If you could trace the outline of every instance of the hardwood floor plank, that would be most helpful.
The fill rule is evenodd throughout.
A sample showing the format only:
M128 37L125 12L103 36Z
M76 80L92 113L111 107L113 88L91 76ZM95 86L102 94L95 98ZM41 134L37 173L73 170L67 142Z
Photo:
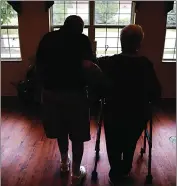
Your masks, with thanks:
M26 116L21 113L9 113L4 111L2 115L1 123L1 178L2 176L1 182L2 186L68 186L70 178L61 180L59 172L60 164L60 157L57 140L47 139L40 121L34 118L33 119ZM175 114L169 113L159 112L156 119L154 119L153 130L152 164L153 186L176 186L176 144L170 141L170 136L176 136L176 118ZM109 186L108 179L109 165L107 156L104 132L104 127L102 127L100 147L100 159L98 163L98 183L93 183L91 180L91 174L94 166L95 150L96 134L97 126L93 120L91 123L91 140L85 143L85 149L82 163L86 168L88 173L86 181L84 185L87 186ZM140 155L140 150L143 144L143 138L141 135L136 148L131 175L135 182L121 184L121 186L143 186L144 184L147 173L148 151L148 144L147 147L147 152L141 160ZM71 152L71 142L70 145L70 154Z

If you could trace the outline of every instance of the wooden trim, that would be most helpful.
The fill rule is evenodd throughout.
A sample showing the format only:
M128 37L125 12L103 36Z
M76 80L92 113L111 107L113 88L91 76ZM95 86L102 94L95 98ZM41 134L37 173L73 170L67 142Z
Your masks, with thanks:
M19 100L17 96L1 96L1 107L4 108L18 108L16 107L20 106L20 104ZM164 110L169 109L177 110L176 109L176 98L162 98L160 102L158 103L158 107L159 107Z
M94 55L95 53L96 55L96 50L94 46L95 40L95 35L94 20L95 6L95 1L89 1L89 21L90 25L88 30L88 34L92 47Z

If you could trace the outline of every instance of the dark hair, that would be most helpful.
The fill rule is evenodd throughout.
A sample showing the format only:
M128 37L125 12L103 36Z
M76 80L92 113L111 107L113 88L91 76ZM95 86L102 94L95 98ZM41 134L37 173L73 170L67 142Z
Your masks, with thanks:
M76 15L70 15L72 16L68 16L65 21L64 23L64 27L74 32L77 32L82 33L83 31L84 26L84 22L81 17L80 17Z

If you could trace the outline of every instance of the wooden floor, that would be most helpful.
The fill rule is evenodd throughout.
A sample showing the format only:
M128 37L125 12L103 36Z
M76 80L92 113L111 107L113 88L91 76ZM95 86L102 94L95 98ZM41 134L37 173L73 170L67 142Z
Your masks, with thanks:
M60 158L56 140L51 140L46 138L43 129L39 120L28 117L21 113L2 111L1 134L1 182L2 186L63 186L67 186L67 180L62 181L60 178L59 171L60 164L59 163ZM166 114L160 111L154 121L153 134L153 150L152 148L153 157L152 162L153 186L176 186L176 144L172 142L168 139L172 136L176 136L176 115L171 113ZM91 183L91 174L94 162L94 152L96 133L96 128L94 122L92 122L91 127L92 138L90 142L85 143L85 150L82 163L87 169L88 173L86 181L84 185L87 186L108 186L108 176L109 167L105 144L104 131L102 132L101 141L101 157L98 166L98 172L99 180L97 184ZM147 153L142 160L139 158L139 154L142 143L142 136L138 142L134 159L134 164L131 175L134 180L131 184L129 183L126 185L143 186L147 172ZM124 140L128 140L128 136L125 136Z

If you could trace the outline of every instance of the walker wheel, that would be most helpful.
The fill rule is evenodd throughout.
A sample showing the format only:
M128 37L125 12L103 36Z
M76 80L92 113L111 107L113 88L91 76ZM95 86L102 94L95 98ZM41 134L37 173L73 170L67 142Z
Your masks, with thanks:
M146 184L152 184L152 179L153 179L152 175L147 175L146 178Z
M96 171L92 171L92 178L91 176L92 181L96 182L98 178L98 173Z

